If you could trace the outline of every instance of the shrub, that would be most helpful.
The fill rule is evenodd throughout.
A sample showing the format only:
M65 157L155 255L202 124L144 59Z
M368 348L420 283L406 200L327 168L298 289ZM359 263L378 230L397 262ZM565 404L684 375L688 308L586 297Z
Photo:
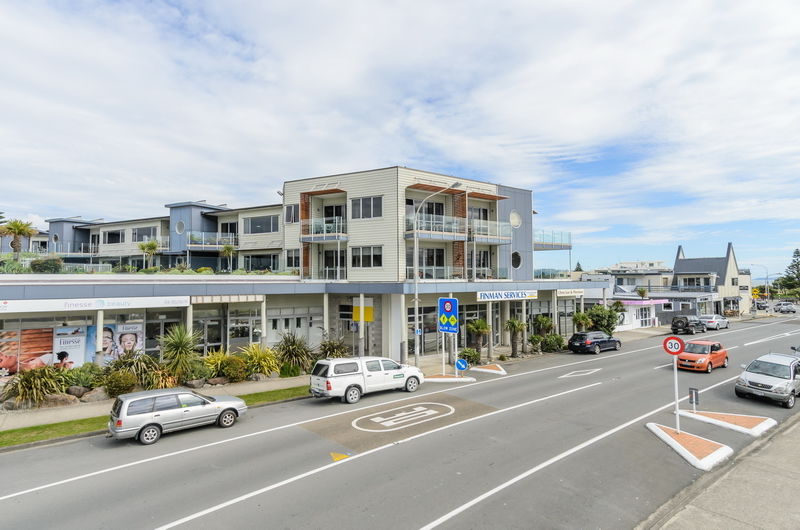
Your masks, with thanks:
M319 358L337 358L348 357L352 355L350 349L344 341L343 338L338 338L334 339L328 339L321 342L319 346Z
M242 358L235 356L228 356L222 364L221 368L221 372L224 377L228 378L230 382L237 382L245 380L247 376L247 371L245 363Z
M164 360L164 367L171 376L175 377L180 383L184 382L192 367L192 363L198 359L196 348L200 338L199 331L191 332L191 334L183 324L172 326L159 340Z
M212 273L214 272L213 268L209 267L200 267L196 269L195 269L197 273Z
M263 347L259 344L251 344L241 352L242 357L245 363L247 373L250 375L257 373L268 375L279 370L279 365L275 351L271 349Z
M298 336L292 333L284 333L275 348L278 354L279 361L283 364L289 364L297 367L302 371L307 370L313 360L311 351L304 338Z
M202 359L209 372L209 377L220 377L222 374L222 366L224 362L228 357L228 355L224 348L217 349L219 350L209 352L207 356Z
M111 362L109 365L107 373L120 372L126 372L135 376L138 382L143 386L148 386L148 378L150 374L160 368L157 362L153 358L148 355L144 355L139 352L130 352L122 355L117 359ZM107 376L105 382L107 385Z
M528 337L528 341L533 349L537 351L539 351L542 343L543 337L539 335L531 335Z
M543 351L548 352L553 352L562 351L565 346L565 340L561 335L557 334L547 334L542 340L541 346Z
M135 375L127 371L113 371L106 377L105 382L106 393L111 397L115 397L132 391L139 382Z
M460 357L466 360L469 364L474 365L479 365L481 362L481 353L475 349L471 348L464 348L460 355Z
M155 267L144 268L139 271L140 273L149 274L153 274L157 273L161 270L159 266L153 266Z
M203 379L207 379L212 376L210 368L200 359L195 359L192 363L189 371L186 376L186 381L192 380Z
M279 374L281 378L292 377L296 377L301 375L301 370L298 366L286 363L286 364L281 365Z
M508 359L507 355L501 354L498 358L499 361L507 361Z
M35 273L57 274L61 272L63 267L63 262L60 258L56 257L52 258L33 259L30 264L30 269Z
M4 400L14 398L17 403L28 401L39 406L44 400L46 395L56 393L62 393L65 388L65 376L63 370L49 366L45 366L18 373L6 386L3 392L2 399Z
M613 308L607 308L602 305L594 305L587 312L588 317L590 318L592 323L590 329L602 331L610 335L612 335L618 321L618 314Z
M162 367L151 372L147 375L145 385L144 383L145 388L149 390L154 389L171 388L178 385L178 380Z
M137 268L135 266L129 265L118 265L112 268L112 273L133 273L137 272Z
M79 367L68 370L64 373L66 386L81 386L89 388L94 388L102 385L104 374L104 369L93 363L86 363Z
M18 262L14 261L5 261L0 264L0 274L22 274L31 271Z

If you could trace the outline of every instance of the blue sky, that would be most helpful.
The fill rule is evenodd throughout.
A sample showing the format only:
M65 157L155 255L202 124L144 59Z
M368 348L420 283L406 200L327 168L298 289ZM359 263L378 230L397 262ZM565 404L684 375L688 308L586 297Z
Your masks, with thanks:
M637 259L663 260L670 266L680 243L689 257L721 256L731 240L741 266L781 273L800 244L800 45L800 21L794 1L769 2L661 1L645 2L481 1L221 2L3 2L0 8L0 211L41 225L44 218L75 215L111 220L164 214L164 203L201 199L238 206L277 202L282 180L400 165L534 189L537 227L573 233L572 262L589 269ZM567 252L537 253L536 267L568 267Z

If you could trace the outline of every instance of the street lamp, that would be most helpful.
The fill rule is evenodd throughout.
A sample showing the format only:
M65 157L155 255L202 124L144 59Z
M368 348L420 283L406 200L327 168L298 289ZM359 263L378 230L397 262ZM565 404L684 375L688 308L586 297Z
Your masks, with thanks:
M449 186L433 193L424 198L415 209L413 220L413 265L414 287L414 336L415 358L415 366L419 366L420 344L420 332L421 326L419 308L419 293L418 291L419 277L418 235L418 222L419 212L427 200L439 194L451 189L460 188L461 182L456 181Z
M766 274L765 293L768 300L769 298L769 274L767 266L758 264L751 264L751 266L757 266L765 268Z

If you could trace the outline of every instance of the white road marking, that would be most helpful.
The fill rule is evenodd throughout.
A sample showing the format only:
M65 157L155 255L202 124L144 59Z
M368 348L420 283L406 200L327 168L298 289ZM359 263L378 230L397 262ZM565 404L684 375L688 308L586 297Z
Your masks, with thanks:
M312 470L240 496L159 527L155 530L164 530L175 527L259 495L324 471L328 469L354 461L369 455L413 440L468 423L537 403L597 386L603 383L599 382L536 399L463 420L428 431L366 451Z
M68 483L119 470L207 448L264 434L346 414L351 412L375 407L376 405L366 405L359 408L345 410L335 413L279 426L218 441L184 449L149 458L131 462L69 478L13 493L0 497L1 501ZM497 378L448 388L424 394L428 396L444 392L451 392L473 386L505 381L512 378L593 362L600 362L608 359L663 347L659 345L594 358L510 375L503 378ZM419 396L412 396L388 401L377 405L383 405L398 403L416 398ZM762 324L758 322L757 327L765 327L783 324L792 319L788 319ZM746 327L715 334L715 336L738 332L753 329L753 327Z
M421 530L430 530L449 520L495 494L549 466L591 445L612 435L629 426L639 422L650 416L676 405L674 401L669 403L613 428L565 451L532 468L466 503L421 528ZM701 393L734 380L739 377L736 376L701 390ZM678 401L688 400L687 396Z
M674 363L672 362L666 364L654 367L654 369L658 369L660 368L673 366Z
M603 369L601 367L596 369L592 369L573 371L558 377L559 379L562 378L578 377L593 374Z
M768 337L744 344L744 346L748 346L761 343L779 339L800 334L800 331L796 331L792 332L788 332Z
M423 402L394 408L359 417L351 422L353 428L366 432L388 432L398 430L430 421L448 416L454 414L455 410L452 406L443 403L427 402ZM368 421L378 423L382 428L361 427L357 424L362 420L369 425ZM402 411L394 414L388 415L387 414L396 411ZM441 407L444 411L436 410L437 407ZM434 406L433 408L422 406L427 405Z

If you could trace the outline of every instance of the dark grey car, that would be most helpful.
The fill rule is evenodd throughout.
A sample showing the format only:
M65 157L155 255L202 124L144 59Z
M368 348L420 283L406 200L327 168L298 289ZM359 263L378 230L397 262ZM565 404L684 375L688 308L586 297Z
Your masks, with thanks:
M141 444L148 445L155 443L165 433L215 423L224 428L232 426L240 416L246 412L247 406L242 399L231 396L204 396L186 388L175 388L144 391L120 395L113 404L108 427L107 437L118 439L136 438Z

